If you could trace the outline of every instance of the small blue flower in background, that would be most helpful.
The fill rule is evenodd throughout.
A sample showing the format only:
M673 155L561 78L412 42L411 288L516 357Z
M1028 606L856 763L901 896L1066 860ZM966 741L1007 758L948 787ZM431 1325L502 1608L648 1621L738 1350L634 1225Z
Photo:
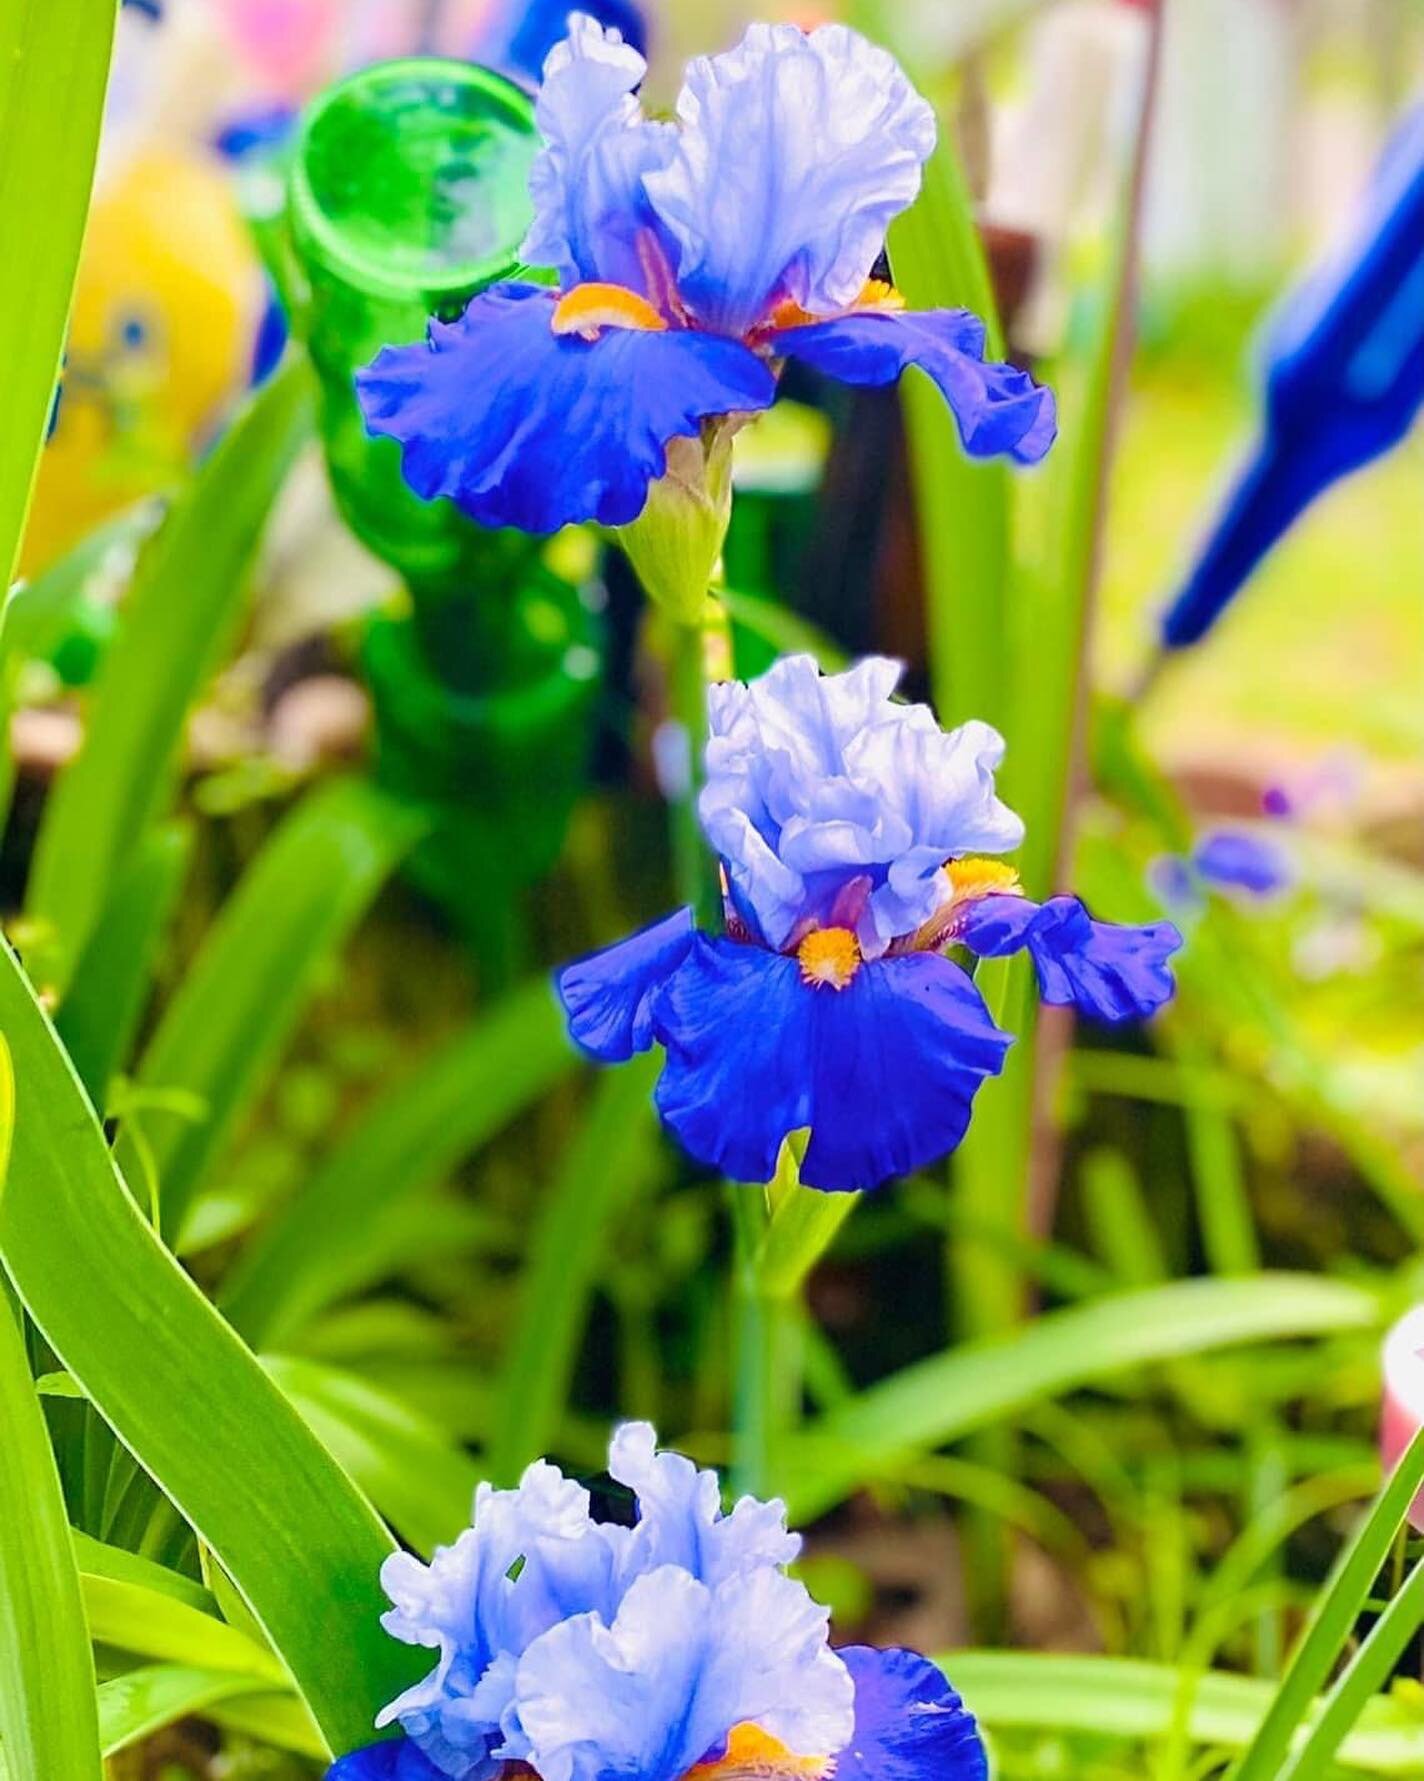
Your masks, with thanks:
M646 63L618 34L579 14L548 59L536 110L545 145L530 177L535 219L521 251L526 262L555 272L559 289L511 281L477 296L457 322L432 322L427 343L387 347L357 380L368 429L401 441L406 480L424 498L451 497L477 522L541 533L584 520L624 527L641 515L675 441L700 439L703 424L767 409L775 399L780 362L794 357L852 384L887 384L913 363L929 373L954 411L966 450L1033 463L1049 448L1056 430L1052 395L1012 366L984 362L984 324L966 310L906 313L897 292L870 277L891 219L914 199L936 135L933 114L890 55L843 26L752 25L736 50L689 64L674 123L648 119L635 96Z
M1173 994L1167 959L1182 941L1170 922L1125 927L1092 921L1077 898L1056 897L1040 905L1021 895L1013 868L981 855L1016 848L1024 830L993 789L1004 743L982 722L943 733L927 707L894 701L900 665L874 656L841 674L822 676L811 656L791 656L753 683L713 687L701 823L724 871L725 933L699 933L687 909L561 971L557 985L575 1042L601 1062L619 1062L659 1041L667 1052L655 1099L661 1116L693 1157L741 1182L769 1181L786 1135L810 1128L801 1180L825 1191L863 1190L937 1160L961 1141L981 1081L1000 1070L1011 1038L996 1027L971 976L943 952L954 944L982 957L1029 951L1044 999L1108 1022L1147 1016Z
M478 1489L472 1527L425 1565L403 1553L388 1559L381 1578L394 1606L382 1622L395 1637L440 1653L432 1673L383 1710L379 1724L399 1723L403 1736L340 1758L328 1781L494 1781L505 1763L526 1764L541 1781L825 1781L986 1781L988 1761L974 1720L937 1668L910 1651L829 1647L827 1614L784 1569L801 1549L779 1502L744 1497L724 1515L716 1476L674 1453L659 1453L649 1424L627 1424L610 1442L609 1472L637 1496L638 1519L632 1528L593 1521L588 1493L545 1461L530 1466L516 1490Z
M1171 650L1199 642L1265 555L1313 500L1335 481L1383 454L1404 437L1424 404L1424 103L1407 113L1380 161L1357 228L1340 252L1293 293L1276 318L1266 341L1264 431L1186 579L1161 621L1162 643Z
M1272 837L1234 828L1209 831L1197 843L1189 856L1168 855L1152 863L1151 881L1164 906L1182 914L1202 907L1204 888L1212 888L1259 902L1274 898L1292 886L1296 878L1295 865L1285 848Z
M1292 863L1280 845L1270 838L1234 830L1217 830L1203 837L1193 853L1192 862L1197 872L1210 883L1228 889L1235 889L1256 897L1268 897L1289 887L1294 877Z

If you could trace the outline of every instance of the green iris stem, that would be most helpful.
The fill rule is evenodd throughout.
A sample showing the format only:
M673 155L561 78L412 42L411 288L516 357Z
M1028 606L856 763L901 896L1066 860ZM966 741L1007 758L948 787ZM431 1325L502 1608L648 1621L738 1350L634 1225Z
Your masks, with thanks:
M782 1147L775 1179L764 1187L728 1184L734 1239L733 1284L733 1490L763 1497L782 1494L779 1464L784 1437L795 1430L801 1418L805 1365L803 1286L857 1202L854 1194L827 1194L803 1186L798 1175L809 1134L794 1133Z
M668 618L664 630L670 713L688 738L688 764L685 778L670 801L670 814L675 877L680 900L693 909L700 927L714 927L721 907L712 859L706 848L698 822L697 799L705 777L705 750L707 723L706 623L685 624Z
M769 1223L767 1188L731 1182L727 1189L734 1236L733 1283L732 1494L766 1496L772 1492L777 1442L788 1423L788 1394L799 1389L799 1371L785 1364L788 1360L787 1302L768 1292L760 1275L759 1260Z

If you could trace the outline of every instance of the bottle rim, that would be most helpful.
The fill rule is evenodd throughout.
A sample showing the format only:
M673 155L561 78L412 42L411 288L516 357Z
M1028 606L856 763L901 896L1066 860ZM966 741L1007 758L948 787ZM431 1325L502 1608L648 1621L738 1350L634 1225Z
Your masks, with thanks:
M432 308L446 295L453 297L510 276L520 266L517 241L506 250L450 267L438 278L397 278L379 258L365 254L353 245L348 231L331 219L312 185L307 163L309 146L321 123L357 89L389 82L457 83L492 101L492 116L503 113L514 133L537 138L533 101L523 88L508 78L477 63L436 56L415 56L386 61L357 71L326 90L304 112L289 169L287 203L293 238L303 253L315 253L324 265L363 290L401 301L419 298Z

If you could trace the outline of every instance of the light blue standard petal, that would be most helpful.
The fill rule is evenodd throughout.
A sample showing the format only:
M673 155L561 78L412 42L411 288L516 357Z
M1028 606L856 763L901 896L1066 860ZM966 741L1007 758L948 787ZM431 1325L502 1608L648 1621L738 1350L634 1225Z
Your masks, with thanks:
M1192 864L1203 879L1214 885L1230 890L1238 890L1254 897L1268 897L1285 889L1292 883L1294 875L1291 862L1284 851L1273 839L1238 831L1220 830L1203 837L1193 852Z
M1172 998L1176 986L1166 960L1182 946L1182 935L1171 921L1133 926L1092 921L1080 899L1061 895L1039 905L1024 897L993 895L971 902L955 921L954 937L979 956L1003 956L1027 948L1036 968L1042 998L1051 1004L1072 1005L1092 1019L1109 1023L1145 1018Z
M769 1568L731 1578L714 1590L671 1564L641 1576L629 1589L611 1626L591 1615L565 1621L528 1648L519 1665L516 1692L519 1719L539 1781L678 1781L739 1724L755 1723L798 1755L829 1756L849 1739L854 1721L850 1676L826 1643L827 1611L812 1602L804 1586Z
M701 1470L681 1454L657 1451L655 1431L648 1422L622 1424L611 1439L608 1466L610 1476L636 1493L639 1514L624 1559L626 1578L673 1563L714 1588L736 1573L791 1564L801 1551L801 1538L787 1531L785 1504L778 1499L764 1501L744 1495L727 1515L722 1513L720 1484L714 1471Z
M680 965L691 944L694 928L692 910L684 908L607 948L567 964L556 976L557 993L568 1018L569 1034L582 1049L603 1063L622 1062L650 1047L654 1038L650 1007L653 996Z
M934 115L890 55L843 25L826 25L807 33L792 25L753 24L736 50L690 63L676 107L682 128L668 166L645 176L646 191L678 249L676 268L680 292L694 315L707 326L740 336L762 321L778 298L789 296L812 313L829 313L856 300L882 248L889 222L914 199L935 140Z
M516 1490L497 1490L483 1483L476 1494L473 1524L450 1547L438 1548L428 1567L407 1553L393 1554L382 1567L382 1584L394 1606L382 1619L387 1632L404 1642L438 1649L436 1668L381 1711L377 1727L397 1722L440 1772L459 1781L492 1781L504 1756L525 1754L501 1740L512 1705L516 1661L527 1645L565 1617L587 1612L613 1613L617 1598L617 1574L628 1531L591 1522L588 1492L542 1460L527 1468Z
M668 1053L655 1096L660 1114L692 1156L740 1181L770 1180L782 1140L791 1130L812 1127L801 1179L825 1191L865 1190L937 1160L957 1145L968 1125L974 1095L984 1078L1000 1070L1010 1038L995 1027L970 979L952 962L933 954L905 954L861 965L844 989L805 983L797 958L699 934L682 968L654 1003L654 1026Z
M370 1745L339 1758L327 1771L326 1781L447 1781L444 1772L430 1762L413 1742L403 1736Z
M1022 841L1023 824L994 794L994 771L1004 752L998 732L979 722L941 733L930 708L893 699L902 665L884 657L867 657L842 674L822 675L813 657L787 656L750 684L730 683L710 689L706 782L698 811L708 840L725 864L737 906L771 947L783 948L808 921L854 928L866 957L876 957L934 913L944 894L939 870L947 859L967 852L1009 851Z
M650 295L645 244L640 251L640 236L655 240L659 229L643 189L643 176L669 159L676 144L671 126L646 120L635 94L647 69L643 56L614 29L606 29L587 14L576 12L568 20L569 35L549 52L536 105L536 119L545 145L530 170L529 191L536 215L520 251L526 264L554 269L563 288L584 280L618 283ZM658 250L664 264L668 249Z
M555 295L534 285L506 284L475 297L459 321L431 324L428 343L385 348L355 379L368 431L400 441L405 479L422 498L449 497L480 524L544 534L586 520L617 527L635 519L646 503L649 485L665 473L668 441L697 434L705 417L769 407L776 389L767 366L739 342L684 330L652 331L611 328L592 341L551 331Z
M772 342L775 352L798 359L833 378L852 385L882 385L894 382L908 365L918 366L937 386L954 415L965 451L976 459L1006 455L1019 464L1035 464L1046 454L1057 434L1054 393L1011 364L984 361L984 325L967 310L869 311L778 332Z
M895 1648L846 1647L839 1652L855 1683L855 1728L850 1744L837 1756L835 1781L988 1781L987 1753L973 1716L936 1666L912 1651Z

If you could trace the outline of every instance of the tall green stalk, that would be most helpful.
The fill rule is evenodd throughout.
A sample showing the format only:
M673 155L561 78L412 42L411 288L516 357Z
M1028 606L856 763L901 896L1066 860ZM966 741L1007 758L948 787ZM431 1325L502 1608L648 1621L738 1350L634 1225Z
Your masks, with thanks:
M701 926L716 920L720 901L712 863L701 834L696 803L705 775L704 755L707 730L707 627L704 623L687 624L666 615L664 620L665 654L670 712L686 739L686 770L671 791L669 805L675 879L679 900L693 909Z

